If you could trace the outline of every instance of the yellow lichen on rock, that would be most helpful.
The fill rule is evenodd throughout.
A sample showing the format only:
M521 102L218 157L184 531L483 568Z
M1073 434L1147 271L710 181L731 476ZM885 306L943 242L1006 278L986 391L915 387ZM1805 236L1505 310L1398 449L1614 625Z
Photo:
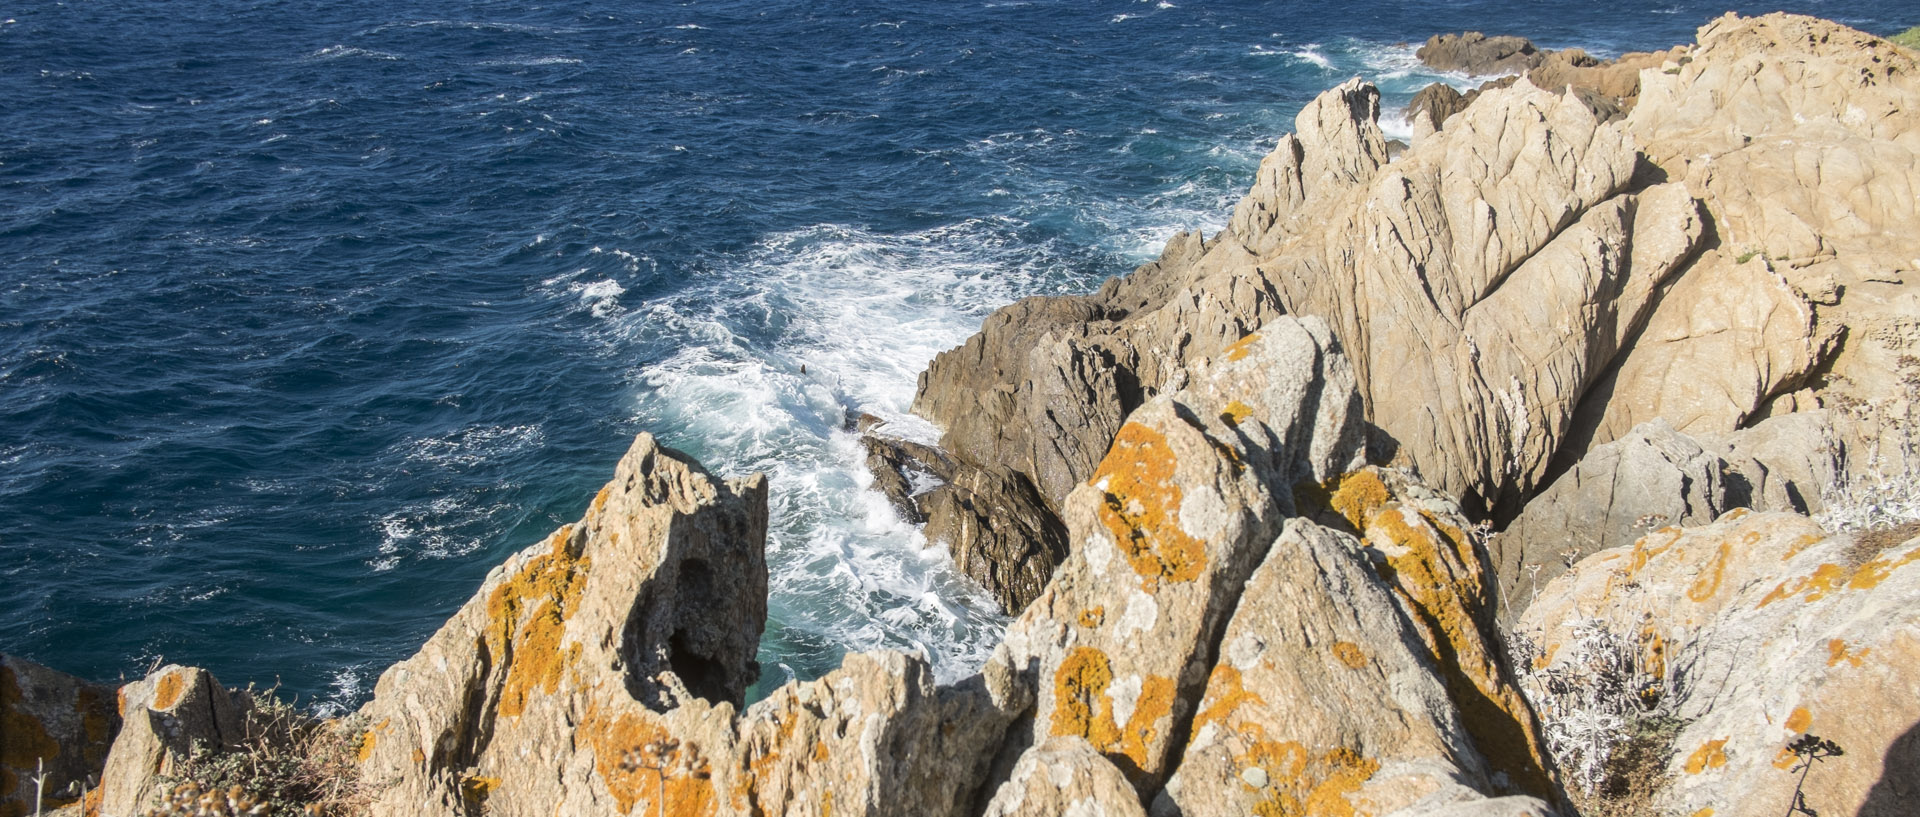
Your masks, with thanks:
M153 702L151 708L158 711L168 710L176 705L184 695L184 685L183 672L178 670L168 672L160 678L155 687Z
M1090 482L1104 488L1098 516L1141 579L1143 589L1151 592L1163 582L1189 582L1199 577L1206 563L1205 543L1187 534L1179 525L1178 511L1183 495L1174 481L1175 457L1163 434L1139 422L1124 425Z
M1116 722L1113 699L1108 692L1114 681L1110 661L1105 654L1094 648L1078 647L1071 652L1055 672L1054 689L1056 703L1051 722L1051 734L1055 736L1072 735L1085 739L1097 750L1106 755L1131 777L1137 776L1148 764L1150 749L1160 735L1161 721L1171 715L1176 690L1171 679L1150 675L1141 680L1141 688L1125 725Z
M1849 646L1843 639L1831 639L1828 643L1829 658L1826 666L1833 667L1843 662L1847 663L1854 667L1860 667L1864 658L1872 652L1871 648L1865 648L1858 651L1851 651Z
M1354 817L1357 813L1348 796L1357 791L1380 767L1380 763L1345 747L1335 748L1316 756L1300 743L1289 741L1257 740L1240 759L1244 765L1261 769L1268 776L1265 796L1251 808L1256 817Z
M1367 663L1367 658L1363 650L1356 643L1345 641L1339 641L1334 643L1331 649L1334 655L1341 663L1350 668L1355 669L1363 668Z
M1732 548L1729 542L1720 542L1715 554L1701 571L1687 591L1688 598L1697 603L1703 603L1709 600L1718 592ZM1758 532L1749 532L1749 538L1758 541Z
M499 714L510 717L521 715L531 693L536 690L549 695L556 690L563 671L580 654L579 644L562 649L565 621L577 605L592 561L586 557L577 558L567 549L572 526L562 526L551 538L551 552L531 558L512 578L495 588L488 600L487 646L505 666L506 676L499 700ZM521 619L529 608L533 613Z
M1820 564L1812 573L1783 581L1761 599L1756 607L1763 608L1772 603L1803 594L1807 603L1816 602L1830 595L1847 590L1870 590L1882 583L1895 571L1920 559L1920 546L1916 546L1899 555L1883 555L1856 567L1827 562Z
M1247 335L1225 348L1226 357L1230 361L1240 361L1251 355L1251 348L1260 338L1258 331Z
M1328 506L1344 517L1356 530L1364 529L1366 521L1380 508L1392 500L1392 493L1378 475L1370 470L1363 470L1336 477L1327 488L1329 496Z
M640 710L610 714L597 707L591 708L577 730L581 740L594 752L594 767L623 814L668 815L675 817L709 817L719 811L710 764L695 744L677 739L652 713ZM643 804L647 807L635 813L635 804Z
M1687 774L1696 775L1710 769L1720 768L1728 762L1724 748L1729 739L1721 738L1707 741L1690 754L1683 767Z
M1235 400L1228 403L1221 414L1222 421L1231 426L1238 426L1255 412L1252 408L1239 400Z
M1812 716L1810 710L1804 707L1795 707L1785 721L1784 726L1790 731L1797 733L1805 732L1812 724Z

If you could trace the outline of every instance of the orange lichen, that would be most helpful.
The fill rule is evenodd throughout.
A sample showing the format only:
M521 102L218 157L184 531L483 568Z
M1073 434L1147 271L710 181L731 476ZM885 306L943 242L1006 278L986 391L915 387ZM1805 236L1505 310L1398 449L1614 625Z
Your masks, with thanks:
M1705 807L1694 812L1690 817L1713 817L1715 810L1713 807Z
M1687 591L1688 598L1697 603L1703 603L1711 599L1717 592L1721 584L1727 562L1730 557L1732 549L1730 543L1721 541L1715 554L1701 571Z
M1392 494L1378 474L1370 470L1363 470L1336 477L1329 489L1328 506L1343 516L1357 529L1363 528L1366 521L1380 508L1392 500Z
M376 746L378 737L375 730L370 729L361 735L356 753L358 761L364 764L370 759Z
M1133 777L1156 767L1160 760L1156 744L1163 733L1163 722L1171 713L1176 690L1171 679L1150 675L1144 678L1132 712L1124 725L1116 722L1113 702L1108 691L1114 679L1107 655L1094 648L1078 647L1071 652L1056 671L1054 683L1055 705L1051 726L1052 735L1072 735L1082 737Z
M592 560L576 556L569 549L570 526L564 526L551 536L551 552L532 557L512 578L496 587L488 600L487 648L505 665L506 676L497 709L501 716L514 717L521 714L533 691L553 695L565 668L577 660L581 648L577 643L562 650L566 619L576 610Z
M1811 603L1844 590L1869 590L1875 588L1895 571L1920 559L1920 548L1914 548L1899 556L1884 555L1856 567L1851 567L1830 563L1822 563L1810 574L1782 581L1760 601L1757 607L1762 608L1774 602L1805 594L1804 602Z
M1367 657L1361 648L1356 644L1346 641L1336 641L1331 648L1334 655L1341 663L1352 669L1360 669L1367 665Z
M412 752L412 760L415 765L424 766L426 759L425 753L420 748L415 748Z
M1782 746L1777 752L1772 764L1776 769L1789 770L1798 764L1800 757L1790 748Z
M1242 676L1239 670L1224 662L1215 666L1208 680L1198 713L1194 718L1193 727L1195 731L1210 723L1223 723L1242 706L1248 704L1263 704L1264 700L1257 694L1244 689Z
M1479 620L1486 607L1486 585L1478 570L1479 561L1471 542L1456 525L1439 525L1434 514L1414 511L1389 501L1367 517L1363 528L1367 541L1378 546L1388 560L1382 576L1401 594L1434 651L1431 657L1442 670L1449 695L1461 709L1468 731L1496 771L1502 772L1522 790L1539 796L1554 790L1546 771L1545 752L1530 710L1493 656L1490 639Z
M1696 775L1708 769L1719 768L1725 765L1727 761L1724 749L1728 739L1722 738L1705 742L1690 755L1683 766L1687 774Z
M1651 620L1644 623L1639 635L1639 669L1648 677L1656 679L1666 678L1668 643Z
M610 493L612 486L610 484L603 487L596 495L591 505L592 513L597 514L603 510Z
M1871 652L1871 648L1863 649L1856 652L1852 651L1847 643L1840 639L1833 639L1828 642L1829 655L1828 666L1833 668L1844 661L1854 667L1862 667L1862 660Z
M1561 645L1557 643L1549 643L1543 652L1535 656L1531 662L1532 668L1536 672L1544 670L1551 665L1553 659Z
M1305 746L1291 741L1258 740L1237 760L1241 765L1257 767L1266 772L1269 782L1262 800L1253 805L1252 813L1258 817L1351 817L1357 813L1348 796L1357 791L1381 767L1377 760L1364 757L1348 747L1336 747L1316 757Z
M1083 610L1079 615L1078 619L1081 626L1090 629L1099 627L1104 621L1104 606L1097 606Z
M185 690L184 675L184 670L170 670L157 681L151 709L162 711L172 708L182 699Z
M1812 716L1809 710L1804 707L1796 707L1789 715L1784 724L1785 728L1796 733L1804 732L1811 726Z
M1253 409L1241 401L1234 400L1227 405L1221 414L1221 420L1230 426L1237 426L1254 413Z
M1138 422L1124 425L1090 482L1103 487L1103 499L1097 514L1142 580L1142 588L1152 593L1162 582L1189 582L1199 577L1207 561L1205 544L1180 528L1178 514L1183 494L1174 482L1175 457L1163 434Z
M1781 562L1790 560L1802 552L1808 547L1823 541L1824 537L1814 534L1805 534L1790 543L1788 547L1781 557Z
M482 807L491 795L501 784L501 779L496 777L485 777L476 775L463 777L460 782L461 793L464 801L471 807Z
M690 817L716 814L718 809L710 765L696 745L675 739L653 713L637 708L611 715L597 706L590 708L577 731L582 740L594 753L595 769L623 814L633 813L636 802L648 804L642 813Z
M831 755L829 748L824 741L816 741L812 756L813 762L820 763L827 761Z
M53 760L60 754L59 744L40 722L24 710L25 694L11 667L0 666L0 735L4 735L4 740L0 740L0 770L33 770L38 759ZM0 786L0 797L7 794L21 782L16 778L10 785Z
M1247 335L1225 348L1226 357L1230 361L1241 361L1250 355L1252 345L1259 340L1260 334L1256 332Z
M1625 572L1626 578L1631 579L1636 573L1645 568L1652 559L1668 551L1684 534L1679 528L1669 526L1655 531L1639 539L1634 543L1629 563ZM1655 542L1655 537L1660 537L1661 541Z

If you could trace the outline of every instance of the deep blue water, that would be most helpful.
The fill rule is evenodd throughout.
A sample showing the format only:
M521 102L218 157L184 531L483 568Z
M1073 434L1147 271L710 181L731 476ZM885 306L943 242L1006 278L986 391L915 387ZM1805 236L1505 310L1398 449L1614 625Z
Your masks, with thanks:
M905 419L916 373L935 352L962 341L989 310L1026 294L1084 291L1150 257L1176 228L1218 229L1261 157L1311 95L1355 73L1382 82L1391 108L1427 82L1409 46L1436 32L1477 27L1605 53L1682 43L1723 5L1703 2L947 2L460 3L27 1L0 9L0 641L0 649L98 679L138 674L160 656L340 704L363 697L381 668L411 653L504 556L579 515L635 432L648 429L727 475L766 470L773 478L773 613L763 651L768 683L821 674L848 648L925 648L948 677L983 658L1004 622L865 487L854 442L838 429L849 408ZM1882 34L1920 22L1920 9L1865 1L1792 6Z

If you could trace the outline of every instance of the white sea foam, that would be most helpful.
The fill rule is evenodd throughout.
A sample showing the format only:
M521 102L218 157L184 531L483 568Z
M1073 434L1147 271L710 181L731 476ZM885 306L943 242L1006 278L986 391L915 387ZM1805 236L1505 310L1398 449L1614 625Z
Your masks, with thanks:
M325 60L354 57L387 61L396 61L402 58L399 55L387 52L359 48L337 44L320 49L312 54L309 58Z

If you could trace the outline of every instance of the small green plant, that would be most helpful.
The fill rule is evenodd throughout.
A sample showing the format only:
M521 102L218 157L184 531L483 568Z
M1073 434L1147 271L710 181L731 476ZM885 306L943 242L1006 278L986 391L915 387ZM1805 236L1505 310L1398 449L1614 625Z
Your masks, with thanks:
M1791 771L1800 773L1789 808L1783 817L1793 817L1796 813L1808 817L1818 817L1818 812L1806 804L1804 789L1806 779L1813 765L1828 758L1844 755L1843 748L1833 741L1821 738L1811 733L1805 733L1788 745L1787 749L1799 759Z
M148 817L174 817L178 815L258 815L262 817L346 817L362 810L368 799L360 782L356 750L364 726L357 717L334 720L322 720L277 697L275 689L248 689L250 706L244 717L242 738L237 746L215 747L200 744L169 782L174 784Z
M1920 25L1888 37L1891 42L1920 52Z
M1735 264L1745 264L1757 256L1761 255L1760 251L1756 250L1749 250L1735 257Z

